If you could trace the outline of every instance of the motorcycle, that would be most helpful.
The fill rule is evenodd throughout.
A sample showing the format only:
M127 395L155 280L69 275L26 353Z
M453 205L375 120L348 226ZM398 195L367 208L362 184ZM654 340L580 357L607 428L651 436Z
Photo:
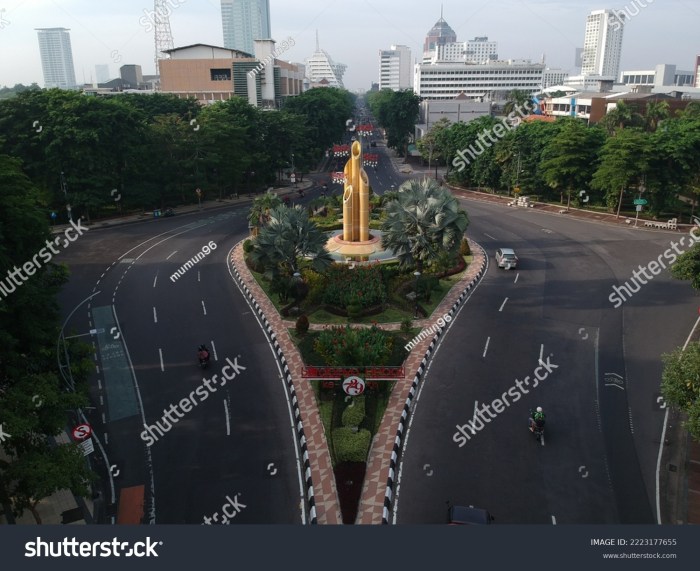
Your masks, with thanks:
M537 441L540 442L544 435L544 424L545 424L544 420L539 421L535 421L532 415L533 411L530 411L530 416L528 420L529 429L535 436Z
M206 369L209 365L210 358L210 354L208 350L202 345L198 350L198 358L201 369Z

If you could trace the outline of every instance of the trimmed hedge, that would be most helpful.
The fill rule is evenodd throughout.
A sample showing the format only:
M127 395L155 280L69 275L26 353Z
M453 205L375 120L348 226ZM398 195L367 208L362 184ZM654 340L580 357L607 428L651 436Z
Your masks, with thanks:
M356 434L351 428L345 427L333 429L332 434L333 445L335 452L335 458L337 463L348 462L366 462L371 442L371 432L365 429L359 430Z
M365 398L362 394L361 396L353 397L349 404L342 413L342 423L344 427L355 427L361 424L365 416Z

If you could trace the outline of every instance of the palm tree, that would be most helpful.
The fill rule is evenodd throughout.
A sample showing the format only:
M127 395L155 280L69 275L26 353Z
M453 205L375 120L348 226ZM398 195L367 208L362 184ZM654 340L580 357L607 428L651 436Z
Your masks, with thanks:
M442 253L456 254L469 222L467 214L448 190L438 184L435 180L426 178L421 181L411 179L400 186L397 199L386 204L387 219L383 223L381 229L383 233L383 247L392 250L403 267L416 267L420 272L425 267L437 263Z
M316 271L321 272L333 262L325 246L328 237L309 219L306 210L298 205L292 208L278 206L269 211L267 224L261 228L258 235L253 242L253 249L250 254L253 262L265 268L266 277L272 279L284 276L288 278L299 271L299 264L301 257L310 259L312 268Z
M269 218L269 214L271 210L280 206L283 204L278 195L269 191L264 194L255 198L248 215L248 221L251 228L258 228L264 226L267 222Z
M527 102L531 99L529 95L525 92L517 89L508 92L507 101L504 106L503 110L503 114L507 116L518 108L520 108Z
M609 110L603 118L601 122L609 135L614 136L617 130L632 126L636 126L644 123L644 119L637 113L623 100L618 100L616 105L613 109Z
M648 102L646 109L646 130L650 132L655 132L660 122L668 118L670 114L669 109L669 105L667 101L659 100L653 100Z

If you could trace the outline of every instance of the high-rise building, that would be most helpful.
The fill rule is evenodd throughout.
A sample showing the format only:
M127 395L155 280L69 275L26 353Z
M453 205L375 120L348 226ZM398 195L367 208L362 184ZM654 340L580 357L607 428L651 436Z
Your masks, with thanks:
M441 16L440 18L427 34L424 46L423 60L425 63L429 63L437 47L445 44L457 42L457 38L456 34L443 18L441 9Z
M260 39L271 39L271 32L269 0L221 0L221 6L224 46L229 49L239 50L254 55L254 41Z
M319 86L323 85L329 87L344 88L342 78L347 67L345 64L334 62L329 54L324 50L320 49L317 32L316 41L316 50L312 56L305 61L307 78L309 79L310 87Z
M106 83L111 79L110 74L109 68L109 64L98 64L94 66L96 75L95 79L97 84L102 84Z
M436 46L430 59L430 63L455 62L462 62L472 64L481 64L498 59L497 48L497 42L488 40L488 37L477 37L466 42L453 42L442 44Z
M390 50L380 50L380 75L379 88L383 89L387 88L395 91L412 87L412 71L411 50L407 46L401 45L392 45Z
M700 88L700 56L699 54L696 58L695 65L695 86L696 88Z
M44 81L44 87L49 88L74 89L77 85L72 53L69 30L65 28L37 28Z
M622 45L624 27L628 18L624 12L606 9L592 11L587 18L582 58L581 76L600 76L601 78L617 80L619 76Z

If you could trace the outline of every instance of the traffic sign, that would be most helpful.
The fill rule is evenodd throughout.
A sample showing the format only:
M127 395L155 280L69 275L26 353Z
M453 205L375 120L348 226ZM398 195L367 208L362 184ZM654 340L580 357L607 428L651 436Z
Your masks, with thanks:
M200 188L197 188L196 191L197 194L200 195L201 195L201 191L202 192Z
M641 198L639 199L635 199L634 202L635 205L644 205L648 204L648 201L645 199L641 199Z
M92 428L87 424L80 424L72 429L72 435L75 440L81 441L86 439L90 437L92 433Z
M82 451L84 456L86 456L94 452L94 446L93 442L91 438L87 438L89 439L82 441L79 445Z
M364 393L365 387L365 381L361 377L357 376L349 376L342 382L342 387L344 391L347 395L353 396L357 396Z
M641 212L643 209L643 205L637 205L635 206L636 212Z

